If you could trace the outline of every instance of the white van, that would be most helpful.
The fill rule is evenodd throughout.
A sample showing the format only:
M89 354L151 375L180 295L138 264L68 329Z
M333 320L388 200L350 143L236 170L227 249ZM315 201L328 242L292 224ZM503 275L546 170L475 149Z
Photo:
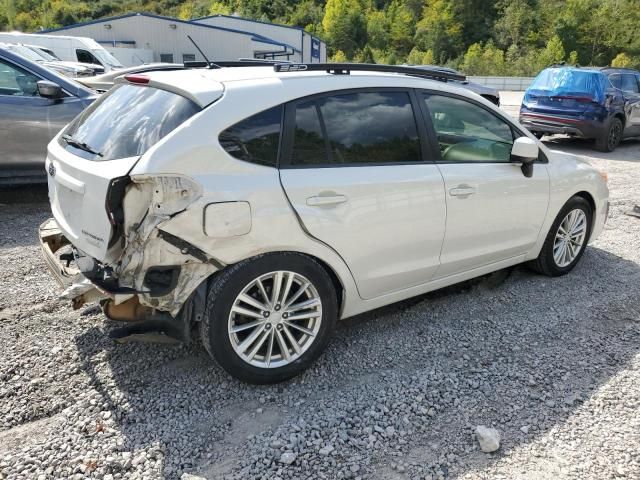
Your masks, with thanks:
M41 46L46 48L54 53L56 57L64 61L70 61L102 65L106 72L115 69L124 67L118 60L93 39L82 37L36 34L27 34L19 32L0 32L0 42L13 43L21 43Z

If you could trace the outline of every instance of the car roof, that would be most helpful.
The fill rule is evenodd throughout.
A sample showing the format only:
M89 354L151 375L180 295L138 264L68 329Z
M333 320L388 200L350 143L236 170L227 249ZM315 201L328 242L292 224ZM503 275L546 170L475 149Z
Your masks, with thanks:
M621 67L616 67L608 66L606 67L599 67L599 68L602 72L611 73L623 73L640 74L640 71L633 69Z
M276 72L273 65L260 66L228 67L213 69L200 68L170 71L160 71L146 72L141 75L149 77L151 86L162 88L187 96L203 107L221 96L219 92L232 88L249 88L282 87L290 82L305 80L308 94L319 93L330 90L336 85L336 80L340 79L341 86L336 88L341 89L369 87L370 88L378 87L423 88L441 90L475 98L475 94L455 84L398 73L369 71L353 71L347 75L330 73L324 70ZM126 83L126 77L116 81L116 83Z

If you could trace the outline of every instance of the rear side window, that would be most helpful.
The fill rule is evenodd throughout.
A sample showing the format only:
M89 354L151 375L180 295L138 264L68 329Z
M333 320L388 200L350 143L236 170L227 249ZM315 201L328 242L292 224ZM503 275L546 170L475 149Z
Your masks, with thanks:
M219 136L219 141L221 145L229 154L238 159L253 163L275 167L277 163L282 117L282 106L278 106L254 115L236 124L222 132Z
M129 85L119 85L101 97L77 117L64 132L59 141L66 149L83 158L96 161L103 161L142 155L152 146L200 110L196 104L178 94L150 87Z
M635 75L631 74L621 74L622 80L622 85L621 89L626 92L637 93L639 92L638 83Z
M93 54L92 55L89 51L82 49L76 49L76 54L78 62L87 63L100 64Z
M324 165L379 164L417 162L421 161L421 152L416 123L410 98L408 92L388 91L340 94L324 97L301 103L296 106L294 142L292 154L292 165Z

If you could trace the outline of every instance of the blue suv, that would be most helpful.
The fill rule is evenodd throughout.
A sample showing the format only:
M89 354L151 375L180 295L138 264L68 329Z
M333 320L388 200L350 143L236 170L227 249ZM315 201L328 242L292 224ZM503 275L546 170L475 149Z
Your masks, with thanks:
M537 136L559 134L565 134L587 139L595 139L595 145L598 150L608 152L613 151L623 138L640 137L640 72L629 69L609 67L591 67L587 68L554 66L544 70L539 74L525 93L520 110L519 122Z

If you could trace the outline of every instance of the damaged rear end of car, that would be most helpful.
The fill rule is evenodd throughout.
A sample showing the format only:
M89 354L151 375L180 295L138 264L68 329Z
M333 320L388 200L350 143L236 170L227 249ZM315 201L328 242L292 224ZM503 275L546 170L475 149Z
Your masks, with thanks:
M118 82L117 86L81 114L50 143L46 162L50 200L53 217L41 225L39 234L43 254L48 265L65 290L62 296L70 300L75 310L86 304L99 302L106 316L112 320L132 322L126 327L112 331L111 335L121 341L142 336L188 341L193 321L204 306L205 288L198 289L204 279L223 267L219 261L174 233L162 229L202 196L202 185L186 175L167 173L144 173L134 169L140 160L162 156L163 148L176 149L171 140L205 109L223 95L224 87L220 83L194 75L189 92L183 91L157 73L153 78L137 75L126 76Z

